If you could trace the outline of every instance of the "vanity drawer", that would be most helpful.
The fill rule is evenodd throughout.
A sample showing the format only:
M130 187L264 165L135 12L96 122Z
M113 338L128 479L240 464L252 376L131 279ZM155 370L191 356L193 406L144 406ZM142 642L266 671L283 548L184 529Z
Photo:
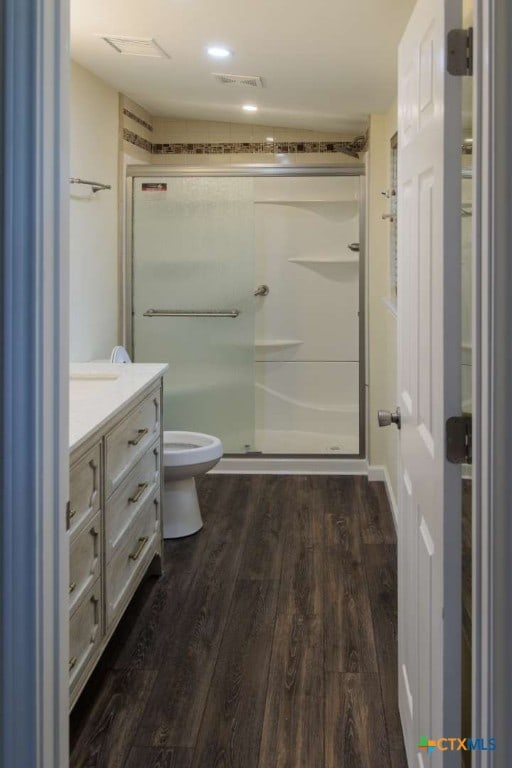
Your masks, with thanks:
M160 434L160 387L148 395L106 438L106 488L107 498L120 485L140 458Z
M115 549L121 542L123 537L150 497L154 496L159 490L160 482L160 459L161 447L159 438L140 460L126 479L110 498L106 505L105 520L106 537L105 542L107 563L111 558Z
M99 443L70 467L70 507L68 524L71 536L80 527L87 517L100 509L101 458L101 447Z
M100 580L98 578L70 619L70 647L69 670L71 691L93 659L100 645L102 634L101 617L102 613L101 606L101 587Z
M155 544L160 537L159 494L156 494L147 502L140 514L139 518L131 528L122 545L115 553L107 567L106 579L107 605L107 626L109 626L134 590L139 573L149 564L150 557L155 551Z
M75 538L70 547L70 570L69 605L70 613L78 605L79 601L100 575L101 563L102 534L101 523L101 515L99 511L91 521Z

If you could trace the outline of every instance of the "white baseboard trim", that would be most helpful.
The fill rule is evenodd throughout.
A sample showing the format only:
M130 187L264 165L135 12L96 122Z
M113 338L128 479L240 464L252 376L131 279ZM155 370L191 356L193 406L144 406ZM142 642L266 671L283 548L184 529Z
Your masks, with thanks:
M366 475L368 471L368 465L366 459L284 458L242 458L223 458L209 474L271 474L296 475L309 474L338 475Z
M368 478L369 482L383 482L385 485L387 495L393 516L394 523L396 532L398 533L398 506L394 494L388 470L386 466L376 465L378 466L368 466Z
M369 482L386 482L386 470L385 466L375 465L368 465L368 478Z

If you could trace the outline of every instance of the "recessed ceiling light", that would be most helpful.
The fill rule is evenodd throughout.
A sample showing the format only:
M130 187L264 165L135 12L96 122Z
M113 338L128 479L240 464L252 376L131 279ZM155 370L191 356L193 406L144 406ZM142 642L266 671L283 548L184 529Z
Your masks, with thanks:
M274 141L274 137L270 136L268 137L266 137L266 142L272 142Z
M228 48L221 46L211 46L207 48L207 52L210 57L221 59L228 58L233 54Z
M243 105L243 110L247 112L254 112L258 111L258 107L256 105L246 104L247 105Z

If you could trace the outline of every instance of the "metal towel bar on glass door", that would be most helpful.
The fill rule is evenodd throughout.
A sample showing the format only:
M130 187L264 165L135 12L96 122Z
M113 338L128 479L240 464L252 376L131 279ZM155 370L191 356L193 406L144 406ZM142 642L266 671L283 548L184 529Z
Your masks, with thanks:
M146 317L192 317L235 318L239 316L240 311L236 309L232 310L182 310L160 309L148 309L143 316Z

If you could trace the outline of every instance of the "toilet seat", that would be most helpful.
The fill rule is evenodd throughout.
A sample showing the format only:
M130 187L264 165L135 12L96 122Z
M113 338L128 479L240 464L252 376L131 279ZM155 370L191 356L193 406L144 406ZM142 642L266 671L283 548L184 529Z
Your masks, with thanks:
M163 437L164 459L164 466L170 467L175 466L184 466L193 465L216 460L222 458L223 448L220 439L214 436L201 433L176 431L165 431Z
M203 525L194 478L211 470L222 459L223 447L219 438L202 433L175 431L165 431L163 435L163 459L164 481L163 508L163 538L178 538L196 533Z

